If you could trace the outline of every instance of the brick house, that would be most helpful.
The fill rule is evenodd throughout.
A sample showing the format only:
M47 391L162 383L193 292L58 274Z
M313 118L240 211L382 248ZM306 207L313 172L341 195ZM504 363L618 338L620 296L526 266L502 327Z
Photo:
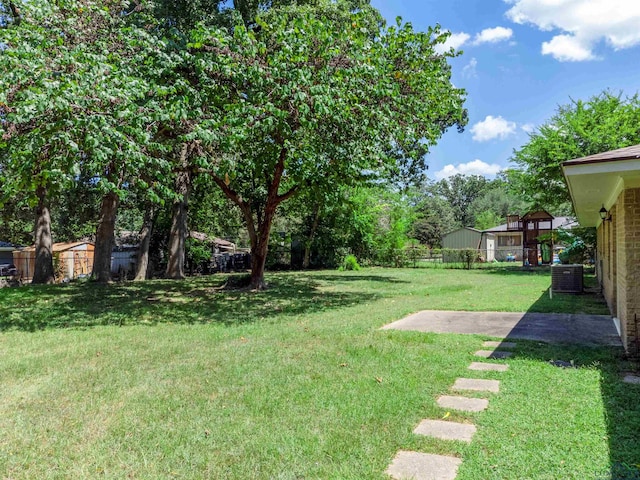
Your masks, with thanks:
M562 165L578 220L582 226L597 228L597 248L596 271L603 293L622 339L625 349L632 353L640 353L639 323L640 317L640 144L564 162Z

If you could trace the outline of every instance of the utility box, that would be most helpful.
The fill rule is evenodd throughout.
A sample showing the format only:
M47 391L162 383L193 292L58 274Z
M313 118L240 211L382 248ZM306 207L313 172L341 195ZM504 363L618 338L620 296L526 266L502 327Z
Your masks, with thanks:
M554 265L551 267L552 277L552 292L557 293L569 293L578 294L583 293L584 284L583 279L583 273L584 269L583 265L573 264L575 265Z

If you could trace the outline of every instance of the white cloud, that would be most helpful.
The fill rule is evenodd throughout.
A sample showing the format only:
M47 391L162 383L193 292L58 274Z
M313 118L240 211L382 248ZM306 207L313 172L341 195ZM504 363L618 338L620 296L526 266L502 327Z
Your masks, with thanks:
M535 131L535 125L530 123L525 124L521 125L520 129L527 133L533 133L531 132Z
M551 55L558 60L562 62L567 61L581 61L592 60L597 58L592 52L590 46L576 37L568 35L557 35L548 42L543 42L541 51L543 55Z
M508 121L500 116L496 117L489 115L484 120L474 124L470 131L473 133L473 140L480 142L488 141L497 138L503 139L512 134L515 133L517 123Z
M488 164L478 159L472 161L467 163L462 163L454 166L453 164L446 165L442 170L435 172L436 179L439 180L453 176L457 174L470 175L479 175L493 177L503 169L500 165L494 164Z
M469 62L462 70L462 75L467 78L473 78L477 77L477 70L476 68L478 63L476 58L474 56Z
M499 27L485 29L480 32L476 36L474 40L474 45L478 45L484 43L496 43L502 41L507 40L512 37L513 33L512 29L498 26Z
M442 54L449 51L452 47L455 51L458 49L469 40L470 36L469 34L462 32L451 34L447 39L444 44L439 44L435 46L435 50L438 54Z
M640 44L640 2L636 0L503 0L512 6L505 15L517 24L531 24L543 31L558 31L562 33L554 36L542 45L542 53L553 57L560 61L585 61L599 58L593 51L599 42L604 41L616 50L628 48Z

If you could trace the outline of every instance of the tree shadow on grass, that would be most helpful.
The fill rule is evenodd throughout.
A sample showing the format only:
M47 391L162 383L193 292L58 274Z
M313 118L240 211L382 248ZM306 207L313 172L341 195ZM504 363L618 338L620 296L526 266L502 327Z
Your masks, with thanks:
M488 273L507 276L511 275L516 276L526 276L530 275L537 276L551 276L551 266L545 265L534 267L525 267L518 263L517 264L506 266L502 265L498 266L490 266L480 269L481 270ZM584 266L584 272L585 276L592 276L595 272L595 267L591 266Z
M538 342L518 340L518 348L513 358L534 360L552 364L564 369L581 368L597 369L600 380L600 389L607 431L606 435L609 453L609 471L597 472L593 478L599 480L640 480L640 469L637 462L640 457L640 439L637 434L640 430L640 404L637 400L640 396L640 386L622 382L625 370L636 367L624 359L622 347L608 346L585 346L565 344L550 344ZM552 393L548 401L553 401Z
M520 263L509 266L500 266L483 268L481 270L487 273L506 276L531 276L529 275L538 276L550 276L550 266L530 267L523 267Z
M136 283L114 284L106 286L89 282L78 284L46 286L34 286L3 290L0 299L0 331L16 330L35 331L50 328L85 328L100 325L154 325L164 323L187 324L220 324L230 326L280 317L297 316L346 307L376 300L380 296L370 293L325 291L313 277L286 275L270 277L270 288L263 292L252 292L247 289L237 290L224 289L224 283L228 277L220 275L179 281L168 281L162 280Z
M408 281L389 276L381 275L364 275L356 274L352 275L336 274L323 274L319 275L313 275L306 278L330 282L338 281L339 282L355 282L359 281L378 282L396 284L402 283L407 284L412 283Z
M519 332L526 330L527 326L543 317L539 312L553 311L553 301L564 301L565 308L557 309L566 312L566 303L572 299L576 314L589 313L589 302L584 300L591 300L593 305L599 304L601 314L603 298L594 292L587 295L554 295L552 301L546 291L506 337L505 341L518 340L518 348L514 358L524 358L544 362L555 361L554 365L564 368L594 368L598 370L600 378L600 392L605 412L610 461L609 471L597 473L596 479L629 480L640 480L640 439L637 434L640 430L640 385L625 383L623 378L628 371L637 371L640 366L637 362L630 362L622 347L610 317L602 316L580 317L572 315L557 316L555 329L575 329L576 334L572 341L543 343L539 341L522 341L523 336ZM585 339L586 344L580 344L578 338Z

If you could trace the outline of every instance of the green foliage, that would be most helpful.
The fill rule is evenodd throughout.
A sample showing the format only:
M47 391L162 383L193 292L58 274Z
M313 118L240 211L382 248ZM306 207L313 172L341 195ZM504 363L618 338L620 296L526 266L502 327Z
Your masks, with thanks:
M17 192L32 193L39 187L45 187L51 196L70 185L82 174L94 180L94 185L103 192L121 189L124 175L137 175L143 169L148 171L162 163L149 155L151 119L143 105L147 104L147 93L154 88L145 68L158 50L158 39L153 37L144 29L129 24L117 5L111 5L111 10L98 1L70 1L60 5L56 2L26 2L23 6L24 21L18 26L0 30L0 43L7 45L0 55L0 102L5 118L0 131L7 142L0 157L5 163L3 196L10 196Z
M443 263L455 265L457 264L462 265L463 268L470 271L473 265L481 260L478 250L474 249L452 249L446 248L441 250L443 260Z
M525 201L522 197L514 193L511 189L510 185L502 178L498 178L488 184L487 188L484 193L475 199L469 207L469 211L475 219L475 228L483 230L505 223L507 215L514 214L522 215L531 210L531 205Z
M201 241L191 237L186 238L185 253L186 263L192 267L196 268L210 261L212 254L212 246L207 242Z
M560 106L553 117L531 134L528 143L514 153L512 161L520 166L521 189L536 205L547 209L562 208L563 204L570 204L570 197L561 168L562 162L640 143L640 98L637 94L630 97L623 97L621 93L616 95L609 91L605 91L587 100L573 100L568 104Z
M559 229L555 233L557 242L564 243L566 246L559 255L560 261L564 264L582 264L595 259L596 237L596 228L591 228L577 227L570 230Z
M482 176L476 175L467 175L457 174L449 178L441 180L433 185L430 189L435 195L438 195L447 201L453 210L454 221L461 226L473 226L475 223L474 212L470 209L474 202L485 194L491 187L491 182Z
M306 239L312 224L316 221L315 214L319 215L316 229L312 243L312 265L316 267L334 267L339 266L345 254L352 253L364 264L398 266L406 264L405 246L408 231L413 219L413 208L403 195L386 190L382 185L374 187L345 187L316 196L312 202L306 195L292 201L290 209L284 209L293 231L293 238Z
M428 194L417 200L416 212L416 216L411 226L410 233L411 237L415 238L424 244L433 247L441 247L442 236L460 226L455 220L453 208L447 200L439 196L431 194Z
M387 28L367 1L235 2L232 9L225 2L196 0L158 1L132 6L98 0L23 2L21 22L4 22L0 35L0 91L0 181L3 185L1 202L15 212L34 204L42 194L51 206L57 240L85 236L96 227L99 198L115 191L134 225L148 201L161 204L175 200L173 175L186 168L197 177L191 220L209 234L231 233L244 223L253 246L267 241L277 206L305 190L320 192L339 190L373 179L415 176L425 170L424 155L450 126L463 127L467 120L463 104L466 92L451 85L448 60L457 53L436 54L436 47L448 37L437 26L421 33L400 22ZM382 216L391 220L381 227L363 205L354 212L343 212L335 218L355 224L347 233L356 254L385 263L402 264L397 255L406 237L407 220L392 208ZM12 238L25 238L28 222L0 226ZM240 206L241 214L206 215L227 208L229 200ZM227 201L210 194L214 186L225 194ZM342 208L327 201L326 213ZM337 221L329 229L338 232Z
M344 259L339 269L341 271L359 271L361 267L360 266L358 262L356 257L354 255L348 254Z
M587 260L586 256L587 248L585 244L579 240L577 240L567 247L559 254L559 258L562 264L583 264Z
M422 259L430 256L430 252L427 246L422 244L416 239L412 239L405 245L405 255L408 261L411 262L414 268L417 267L417 262Z
M506 217L502 217L498 215L495 211L491 210L485 210L475 215L475 228L479 230L486 230L501 224L505 222Z
M386 28L374 23L365 11L349 12L339 3L320 2L315 8L294 7L281 9L257 18L258 30L238 25L231 36L222 31L202 27L191 33L186 55L199 82L200 91L223 106L212 120L195 127L194 134L215 156L207 168L215 182L241 209L248 228L254 256L258 254L268 238L275 211L280 204L306 189L329 190L339 186L360 183L368 177L388 176L397 171L400 153L405 167L415 166L423 169L425 149L435 144L445 130L454 125L463 126L467 120L462 105L465 93L451 84L447 58L454 54L437 55L434 48L445 39L438 27L416 33L408 23Z

